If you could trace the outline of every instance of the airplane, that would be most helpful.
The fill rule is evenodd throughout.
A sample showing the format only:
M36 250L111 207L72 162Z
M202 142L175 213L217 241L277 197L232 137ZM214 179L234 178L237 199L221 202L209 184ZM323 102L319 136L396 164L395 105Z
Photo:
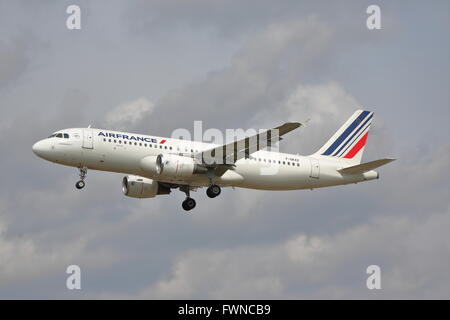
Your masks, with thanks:
M396 160L388 158L362 163L361 162L374 112L358 109L318 151L308 156L304 156L271 151L272 147L281 140L285 134L304 125L297 122L288 122L274 128L223 145L91 128L74 128L59 130L48 137L37 142L32 147L33 152L39 157L54 163L78 168L80 179L76 184L77 189L83 189L88 169L127 174L122 181L122 191L125 196L136 198L152 198L158 195L170 194L172 189L178 189L187 195L181 206L186 212L196 207L196 202L189 193L205 186L207 197L214 198L220 195L222 187L235 187L264 190L293 190L310 189L349 184L378 179L379 175L374 169Z

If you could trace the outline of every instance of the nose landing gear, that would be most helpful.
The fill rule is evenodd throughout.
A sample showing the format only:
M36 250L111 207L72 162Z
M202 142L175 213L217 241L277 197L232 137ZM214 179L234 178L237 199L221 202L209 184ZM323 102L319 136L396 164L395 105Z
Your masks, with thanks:
M87 167L81 167L80 169L79 167L80 175L79 173L80 179L75 185L77 189L81 189L85 187L85 183L84 180L87 174Z
M85 184L85 182L81 180L77 182L75 186L76 186L77 189L81 189L84 188Z

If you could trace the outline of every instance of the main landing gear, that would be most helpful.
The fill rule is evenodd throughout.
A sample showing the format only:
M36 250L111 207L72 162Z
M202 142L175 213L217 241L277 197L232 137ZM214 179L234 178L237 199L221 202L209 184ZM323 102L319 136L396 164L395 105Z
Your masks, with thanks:
M209 198L214 198L221 194L221 187L215 184L216 177L215 173L213 169L209 169L206 174L210 182L210 186L207 189L206 193Z
M196 205L196 201L192 198L190 196L190 187L187 185L183 185L179 187L180 191L184 192L186 194L186 198L182 203L182 208L187 211L194 209ZM214 184L209 187L208 188L206 192L208 197L213 198L217 197L221 193L221 189L220 186Z
M185 192L186 196L186 198L182 203L182 208L187 211L189 211L196 207L196 201L192 198L190 196L190 190L189 186L185 185L182 186L180 186L180 191L181 191Z
M81 167L80 169L79 167L80 174L79 172L80 179L75 185L77 189L81 189L85 187L85 183L84 180L87 174L87 167Z
M187 211L194 209L196 205L196 201L192 198L190 196L190 187L187 185L182 185L178 188L186 194L186 198L182 203L182 208ZM221 193L221 189L219 185L212 184L207 190L206 192L208 197L213 198L217 197Z
M196 202L193 198L187 197L182 203L182 208L187 211L191 210L196 207Z
M212 184L207 190L206 193L209 198L214 198L221 194L221 190L220 186Z

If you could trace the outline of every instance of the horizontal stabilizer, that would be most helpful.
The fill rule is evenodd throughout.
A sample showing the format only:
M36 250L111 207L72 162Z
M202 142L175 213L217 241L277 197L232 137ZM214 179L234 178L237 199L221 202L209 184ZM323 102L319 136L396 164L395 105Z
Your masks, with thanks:
M340 173L345 174L359 174L367 172L384 165L389 163L395 160L396 159L389 158L385 158L387 159L381 159L349 167L338 170Z

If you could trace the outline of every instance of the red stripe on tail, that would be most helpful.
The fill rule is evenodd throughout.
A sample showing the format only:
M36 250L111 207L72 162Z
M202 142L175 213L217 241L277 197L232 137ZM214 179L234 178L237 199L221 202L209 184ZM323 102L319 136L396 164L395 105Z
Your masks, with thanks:
M361 149L365 144L368 136L368 132L366 132L366 133L358 142L344 157L345 158L353 158Z

